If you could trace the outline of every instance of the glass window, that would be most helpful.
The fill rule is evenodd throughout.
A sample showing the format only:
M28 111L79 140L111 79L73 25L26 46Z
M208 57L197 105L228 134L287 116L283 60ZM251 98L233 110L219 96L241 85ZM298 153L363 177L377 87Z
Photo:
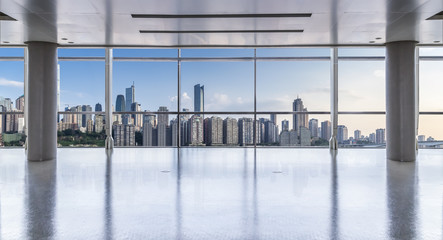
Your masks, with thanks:
M58 120L58 142L59 146L102 147L105 141L104 120L105 98L105 62L103 58L103 61L59 61L60 90L59 101L59 111L64 111L68 113L59 115ZM104 49L60 49L58 53L66 57L93 56L97 56L104 53ZM96 114L93 112L101 112Z
M419 107L420 111L443 111L443 94L441 94L441 90L443 87L443 61L427 61L421 60L419 64Z
M337 140L340 147L385 147L386 139L385 128L386 130L386 118L384 114L377 115L359 114L340 114L338 120L338 127Z
M257 57L330 57L330 48L260 48L256 50Z
M187 109L191 111L226 111L230 112L241 111L254 111L254 66L253 62L242 62L182 62L181 73L181 109Z
M257 64L257 111L300 111L306 108L307 111L330 111L330 65L329 61L258 61ZM296 100L301 103L294 109Z

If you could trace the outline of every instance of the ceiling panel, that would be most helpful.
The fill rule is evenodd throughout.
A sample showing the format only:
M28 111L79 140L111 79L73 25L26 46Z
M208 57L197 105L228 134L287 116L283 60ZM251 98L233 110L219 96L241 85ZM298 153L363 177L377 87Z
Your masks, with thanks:
M442 44L443 20L424 20L443 9L443 1L439 0L316 0L223 0L80 0L72 1L62 0L33 1L27 0L1 0L0 10L18 20L14 22L8 21L0 21L0 44L23 44L27 41L50 41L65 45L82 45L151 46L268 46L307 45L365 45L372 41L381 45L387 41L415 40L422 44L434 44L436 40ZM216 18L206 19L202 18L174 19L166 18L146 19L134 19L130 14L255 14L278 13L313 13L309 18ZM193 31L227 30L293 30L304 29L303 33L153 33L142 34L140 30ZM377 37L383 38L375 41Z

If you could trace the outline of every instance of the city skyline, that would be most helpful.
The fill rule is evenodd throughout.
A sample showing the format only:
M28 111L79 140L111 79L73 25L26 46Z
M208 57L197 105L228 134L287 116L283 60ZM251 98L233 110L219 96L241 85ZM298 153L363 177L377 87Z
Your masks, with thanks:
M291 103L298 93L311 111L329 111L329 61L278 62L265 61L257 63L257 111L292 111ZM251 62L212 63L204 62L185 62L182 67L182 77L181 108L193 109L192 95L194 84L199 83L206 86L206 111L253 111L253 67ZM177 64L173 62L114 62L113 99L135 80L140 93L138 100L143 110L155 111L158 106L166 106L172 111L177 111ZM384 85L384 61L369 62L339 61L339 111L384 111L385 98ZM81 62L63 61L60 64L60 111L66 106L89 105L94 106L97 102L104 103L104 61ZM421 61L420 66L420 111L443 111L443 106L439 103L443 101L443 97L437 90L443 87L443 82L438 80L443 73L440 62ZM19 96L23 94L23 61L2 61L0 68L0 96ZM379 127L384 127L385 115L341 115L338 122L352 129L360 129L365 135ZM311 56L328 56L330 49L257 49L257 56ZM443 139L443 129L439 129L440 116L421 115L419 135L433 136L436 139ZM251 49L219 50L195 50L182 51L182 56L190 57L213 56L251 56ZM177 50L145 49L138 51L131 49L115 49L115 56L138 56L173 57ZM59 49L59 56L104 56L104 49ZM339 49L343 54L356 56L368 54L364 49ZM3 56L23 56L23 49L2 49ZM433 54L432 48L420 48L420 54ZM376 53L371 49L371 55L384 56L384 49ZM326 115L318 117L319 121L330 118ZM234 88L229 87L233 84L241 84ZM279 120L289 116L278 116ZM277 121L279 126L281 121Z

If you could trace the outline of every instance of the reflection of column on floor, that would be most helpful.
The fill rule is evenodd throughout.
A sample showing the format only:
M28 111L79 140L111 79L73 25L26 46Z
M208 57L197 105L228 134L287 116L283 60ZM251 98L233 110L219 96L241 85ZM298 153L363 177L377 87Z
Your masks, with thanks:
M26 166L26 178L25 183L26 195L25 200L27 212L26 211L27 235L29 239L53 239L55 234L54 227L56 212L56 178L56 160L40 162L28 162Z
M26 108L28 122L27 123L28 134L27 139L27 159L31 161L39 161L56 159L57 155L57 46L55 43L41 42L28 42L28 76L26 85L28 89L26 98L28 99Z
M105 217L104 222L105 222L104 229L104 239L113 239L113 210L112 205L113 201L112 190L112 151L108 150L107 152L106 150L107 159L106 163L105 180L105 197L104 195L105 205L104 212L103 216Z
M386 183L388 216L389 222L389 234L392 239L414 239L419 235L416 231L417 211L418 206L417 202L418 190L418 181L417 166L415 162L400 162L387 160L387 173L386 175L387 179Z
M340 232L339 229L339 206L338 193L339 195L338 187L337 160L337 151L330 151L331 157L331 185L330 192L331 196L330 197L331 201L330 212L331 210L330 225L330 239L339 239Z

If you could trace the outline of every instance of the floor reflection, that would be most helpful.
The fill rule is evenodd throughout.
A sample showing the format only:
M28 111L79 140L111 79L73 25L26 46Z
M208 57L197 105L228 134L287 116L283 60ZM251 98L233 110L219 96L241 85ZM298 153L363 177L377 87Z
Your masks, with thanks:
M26 167L26 177L25 181L26 195L25 204L26 202L26 217L27 233L28 239L53 239L55 235L55 218L56 196L57 174L56 176L57 166L56 161L52 160L53 161L35 162L27 162Z
M417 162L400 162L388 160L386 166L387 178L386 182L387 186L387 200L389 220L389 236L393 239L416 239L417 235L416 228L418 203L417 205L418 191L418 183Z
M113 224L112 197L112 150L110 151L106 151L106 161L105 182L105 203L104 212L103 216L105 217L104 222L105 220L104 227L104 233L105 239L113 239Z
M339 194L338 178L337 169L337 156L338 152L336 151L332 151L330 152L331 158L331 186L330 191L331 197L330 195L331 202L330 225L330 239L334 240L339 239Z

